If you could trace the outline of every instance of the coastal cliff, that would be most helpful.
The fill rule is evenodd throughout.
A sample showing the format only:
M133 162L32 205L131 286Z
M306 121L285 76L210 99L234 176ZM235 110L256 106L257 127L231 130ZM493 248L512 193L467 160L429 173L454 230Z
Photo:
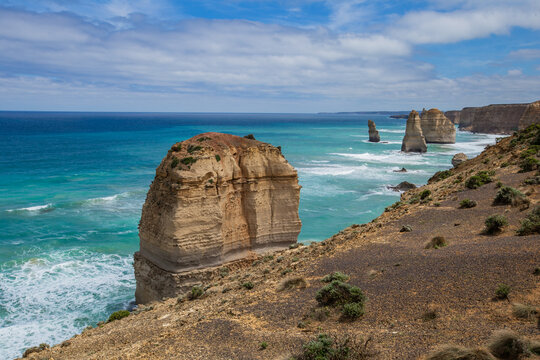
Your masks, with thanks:
M540 122L540 101L527 104L498 104L481 107L468 107L461 110L460 115L459 130L483 133L504 134L509 134L515 131L524 129L528 126L536 122Z
M423 135L425 139L426 143L430 143L451 144L455 143L456 131L454 124L439 110L434 108L426 111L422 111L421 120L421 126Z
M369 136L369 141L372 142L380 142L380 136L375 124L374 121L370 120L368 120Z
M452 110L450 111L446 111L444 114L452 123L456 125L460 123L460 119L461 113L459 110Z
M136 302L141 303L182 294L210 275L212 267L246 258L252 255L285 248L296 242L301 226L298 212L300 188L296 171L285 159L277 147L252 139L218 133L205 133L174 145L158 167L143 207L139 226L140 250L135 256L134 266L137 283Z

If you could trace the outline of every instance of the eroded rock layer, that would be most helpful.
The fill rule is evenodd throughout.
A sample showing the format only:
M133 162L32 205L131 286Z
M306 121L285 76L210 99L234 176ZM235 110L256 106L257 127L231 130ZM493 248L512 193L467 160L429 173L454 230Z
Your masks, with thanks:
M446 111L444 114L452 123L457 125L458 124L460 123L460 119L461 111L457 110L453 110L449 111Z
M406 125L406 130L404 138L403 138L401 151L408 152L427 152L427 147L426 142L422 132L421 124L421 120L419 115L417 111L413 110L409 115Z
M269 144L228 134L206 133L174 145L158 167L143 207L139 228L140 252L136 254L134 266L137 282L136 301L142 303L185 292L191 284L198 281L197 276L188 274L203 274L200 270L245 258L254 252L259 253L285 248L296 242L301 226L298 212L300 188L296 171L286 160L279 149Z
M422 132L424 136L426 143L455 143L456 131L454 124L439 110L434 108L423 112L422 111L421 122Z

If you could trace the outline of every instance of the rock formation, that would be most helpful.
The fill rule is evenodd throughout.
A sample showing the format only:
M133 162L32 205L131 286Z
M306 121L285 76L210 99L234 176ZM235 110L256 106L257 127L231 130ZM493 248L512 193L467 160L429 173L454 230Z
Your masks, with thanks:
M378 130L376 130L376 126L374 122L372 120L368 120L369 134L369 141L372 142L379 142L380 140L380 136Z
M452 110L450 111L446 111L444 114L452 123L456 125L460 123L460 119L461 113L459 110Z
M454 155L452 159L452 164L455 168L456 167L460 164L468 159L466 155L463 153L458 153Z
M455 127L451 121L447 118L444 115L440 110L434 108L423 112L422 111L421 122L422 132L425 138L426 143L440 143L444 144L449 143L455 143L456 131Z
M509 134L515 131L524 129L529 125L536 122L540 122L540 101L527 104L507 104L491 105L483 107L471 108L465 108L461 111L459 129L462 130L482 133L505 134Z
M414 184L410 183L406 181L404 181L395 186L391 186L387 187L395 191L408 191L408 190L417 188L418 187Z
M174 145L158 167L143 207L139 227L140 251L135 254L136 302L143 303L184 293L207 278L213 267L245 258L251 254L283 249L296 242L301 226L298 212L300 188L296 171L286 160L276 147L262 142L226 134L206 133Z
M409 115L406 125L406 130L405 135L403 139L401 151L408 152L427 152L427 147L426 142L422 132L421 124L421 120L417 111L413 110Z

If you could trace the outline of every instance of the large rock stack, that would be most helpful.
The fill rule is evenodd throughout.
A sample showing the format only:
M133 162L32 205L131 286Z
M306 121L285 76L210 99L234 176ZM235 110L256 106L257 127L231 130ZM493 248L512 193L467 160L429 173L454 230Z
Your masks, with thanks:
M369 136L369 141L372 142L380 142L380 136L378 130L376 130L376 126L373 120L368 120Z
M420 117L417 111L413 110L409 115L406 125L406 130L405 135L403 139L401 151L408 152L427 152L427 147L426 142L422 132L421 121Z
M301 226L298 212L300 188L296 171L285 159L278 148L262 142L221 133L205 133L174 145L156 170L156 175L147 195L139 225L140 251L135 254L136 302L143 303L188 292L193 285L200 283L210 276L213 267L248 257L252 254L283 249L296 242Z
M454 124L439 110L435 108L423 112L422 111L421 122L421 127L426 143L440 143L442 144L455 143L456 131Z

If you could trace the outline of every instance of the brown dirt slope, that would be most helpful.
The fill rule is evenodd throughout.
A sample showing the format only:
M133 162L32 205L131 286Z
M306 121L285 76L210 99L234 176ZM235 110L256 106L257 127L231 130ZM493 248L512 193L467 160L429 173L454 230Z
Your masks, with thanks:
M403 193L402 200L369 224L351 226L323 242L284 251L238 264L228 272L222 269L207 287L205 295L197 300L169 299L139 309L126 318L99 326L45 351L33 353L30 357L42 359L287 359L302 351L302 345L322 333L366 339L371 338L373 359L420 359L439 345L450 344L475 347L485 345L494 330L508 328L529 339L540 339L535 318L519 319L512 315L512 302L540 306L540 276L532 274L540 265L540 235L515 236L520 223L539 201L538 184L525 185L524 180L538 175L537 171L520 172L521 153L528 150L536 159L537 149L529 143L535 141L530 132L502 140L479 156L431 179L429 185ZM327 313L316 305L315 294L324 284L319 280L332 271L343 271L351 276L350 283L359 286L368 297L365 315L354 321L341 322L339 310L329 309ZM492 206L498 182L522 190L530 201L529 207ZM493 214L504 214L509 224L501 234L483 235L484 219ZM493 181L476 189L467 189L466 180L481 170L494 170ZM304 278L307 282L306 288L278 291L280 281L291 276ZM509 300L494 301L495 289L503 283L511 287ZM438 249L426 249L425 245L434 236L444 236L448 245ZM461 210L458 203L465 198L477 201L476 207ZM422 201L418 196L425 190L432 191ZM404 225L410 225L411 232L399 232ZM254 285L252 290L242 285L249 282Z

